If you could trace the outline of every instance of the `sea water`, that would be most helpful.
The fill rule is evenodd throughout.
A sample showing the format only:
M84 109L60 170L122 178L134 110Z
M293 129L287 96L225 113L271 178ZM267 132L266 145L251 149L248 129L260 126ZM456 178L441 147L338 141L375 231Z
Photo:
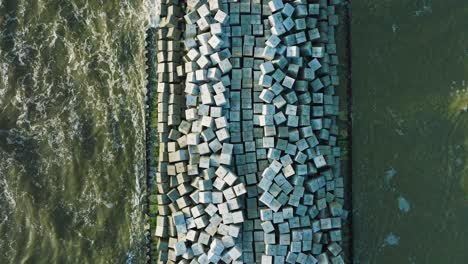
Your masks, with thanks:
M0 237L0 263L143 263L145 244L143 232L144 222L142 210L145 185L145 144L144 113L145 63L145 30L148 25L147 8L143 0L76 0L72 1L50 0L0 0Z

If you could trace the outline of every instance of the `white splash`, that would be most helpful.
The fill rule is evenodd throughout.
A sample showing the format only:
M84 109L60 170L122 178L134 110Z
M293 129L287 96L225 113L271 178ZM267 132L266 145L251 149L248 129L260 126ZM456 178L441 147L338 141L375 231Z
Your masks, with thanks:
M400 211L404 213L408 213L409 212L411 208L410 204L408 200L401 196L399 197L398 198L398 206Z
M147 10L148 16L149 27L158 27L158 26L160 22L160 0L146 0L145 2L145 6Z
M10 206L12 209L16 208L16 201L15 197L17 197L14 192L9 185L8 181L6 179L2 179L1 183L0 181L0 186L3 191L1 194L3 194L3 195Z
M415 16L422 16L427 14L431 14L432 12L432 0L426 0L428 1L424 1L423 6L419 9L415 11Z
M386 245L393 246L397 246L399 243L400 237L399 237L392 233L390 233L390 235L389 233L385 239L385 241Z
M392 179L396 176L397 172L397 170L396 170L392 167L390 167L385 173L385 182L388 184L391 180Z

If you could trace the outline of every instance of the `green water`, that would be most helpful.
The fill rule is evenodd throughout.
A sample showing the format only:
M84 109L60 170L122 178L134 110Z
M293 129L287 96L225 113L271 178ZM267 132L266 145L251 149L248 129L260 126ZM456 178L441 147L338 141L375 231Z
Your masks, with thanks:
M0 241L0 263L142 263L144 248L142 205L145 176L143 88L146 84L144 51L146 16L143 0L133 1L78 0L74 1L50 0L2 0L0 4Z
M436 1L396 0L374 1L352 1L351 42L352 46L353 136L353 231L354 263L467 263L468 255L468 112L463 110L468 106L468 0L443 0Z

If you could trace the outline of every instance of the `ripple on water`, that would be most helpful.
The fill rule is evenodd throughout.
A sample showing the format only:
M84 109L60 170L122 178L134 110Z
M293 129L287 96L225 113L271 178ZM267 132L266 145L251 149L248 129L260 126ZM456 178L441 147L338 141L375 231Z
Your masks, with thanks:
M141 201L144 194L144 113L142 89L145 85L145 27L148 23L144 0L101 1L91 0L70 1L50 0L28 1L0 1L0 123L0 206L2 213L0 220L0 237L8 237L8 240L0 240L0 263L19 263L23 262L46 263L137 263L144 257Z

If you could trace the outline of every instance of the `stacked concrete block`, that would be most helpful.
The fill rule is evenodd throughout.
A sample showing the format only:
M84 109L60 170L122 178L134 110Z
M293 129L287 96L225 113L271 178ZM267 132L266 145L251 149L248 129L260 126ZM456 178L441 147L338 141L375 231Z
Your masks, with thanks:
M263 23L265 16L264 12L267 1L255 0L241 0L239 1L229 1L231 33L231 43L233 58L232 85L231 90L231 116L230 124L232 129L231 138L234 145L234 153L237 173L241 181L245 183L247 195L243 202L245 214L245 220L243 224L241 245L243 250L242 261L246 263L260 263L265 246L263 239L263 230L260 224L259 213L262 205L259 201L258 186L259 173L268 161L266 149L262 147L262 140L263 134L261 130L255 128L262 110L258 94L262 90L259 81L262 77L262 71L268 71L268 65L261 67L265 60L261 55L265 45L265 32L268 31ZM264 85L268 85L271 80L263 80Z
M335 94L335 88L339 83L336 71L337 60L334 39L334 28L337 24L334 6L325 1L314 3L299 1L270 0L267 6L271 12L264 21L264 27L271 28L270 32L265 32L265 46L261 54L265 61L260 66L260 76L258 80L258 115L255 129L261 129L260 148L265 148L267 161L258 180L259 202L266 207L261 226L265 233L264 242L266 246L260 263L329 263L342 260L340 243L341 239L341 218L343 214L343 180L340 175L339 156L340 151L336 144L338 130L336 122L338 111L338 98Z
M171 242L170 238L176 235L177 231L184 231L186 227L180 223L180 216L177 216L177 225L172 220L171 211L173 207L171 203L175 202L180 196L178 189L173 189L173 184L178 181L171 179L176 176L177 171L184 171L186 166L179 162L186 159L186 154L176 142L171 142L171 138L176 138L180 133L171 129L180 125L183 115L182 107L183 103L183 87L182 83L184 74L179 71L183 64L181 59L183 52L183 46L180 40L184 27L182 21L183 11L179 2L174 0L170 1L164 0L161 3L161 22L160 26L157 30L157 85L156 89L158 104L158 124L157 128L159 141L159 160L156 175L156 196L158 207L156 219L156 227L153 234L158 238L156 249L158 250L157 258L152 259L154 263L166 263L170 261L169 258L171 254L179 254L183 248L178 245L171 252L170 248ZM183 198L178 204L183 204ZM184 181L181 177L180 181Z
M333 1L328 6L328 1L274 0L191 0L183 3L176 0L162 0L162 23L159 35L158 69L160 160L157 176L159 213L155 235L161 238L158 263L343 263L341 226L347 212L343 208L344 191L343 180L340 174L340 150L336 143L338 131L337 125L338 101L335 90L339 84L334 29L338 22Z
M172 27L166 31L174 36L184 37L177 58L179 62L174 71L177 75L168 79L185 80L172 89L165 89L161 83L161 90L167 92L169 103L161 106L162 116L168 116L168 121L161 126L161 131L167 133L165 142L161 140L161 170L165 170L165 174L160 176L163 186L160 205L166 205L156 235L168 240L167 254L160 260L165 263L238 263L242 261L243 249L237 245L242 236L242 224L246 219L244 200L247 191L244 180L236 173L235 161L236 145L240 140L236 135L236 125L231 122L240 108L240 99L233 91L238 89L237 84L232 82L231 73L233 66L231 61L232 51L230 44L231 29L228 12L229 4L219 0L200 1L194 0L170 9L177 10L177 19L172 17L167 19ZM172 69L175 65L162 65L160 70ZM177 115L179 119L171 117Z

